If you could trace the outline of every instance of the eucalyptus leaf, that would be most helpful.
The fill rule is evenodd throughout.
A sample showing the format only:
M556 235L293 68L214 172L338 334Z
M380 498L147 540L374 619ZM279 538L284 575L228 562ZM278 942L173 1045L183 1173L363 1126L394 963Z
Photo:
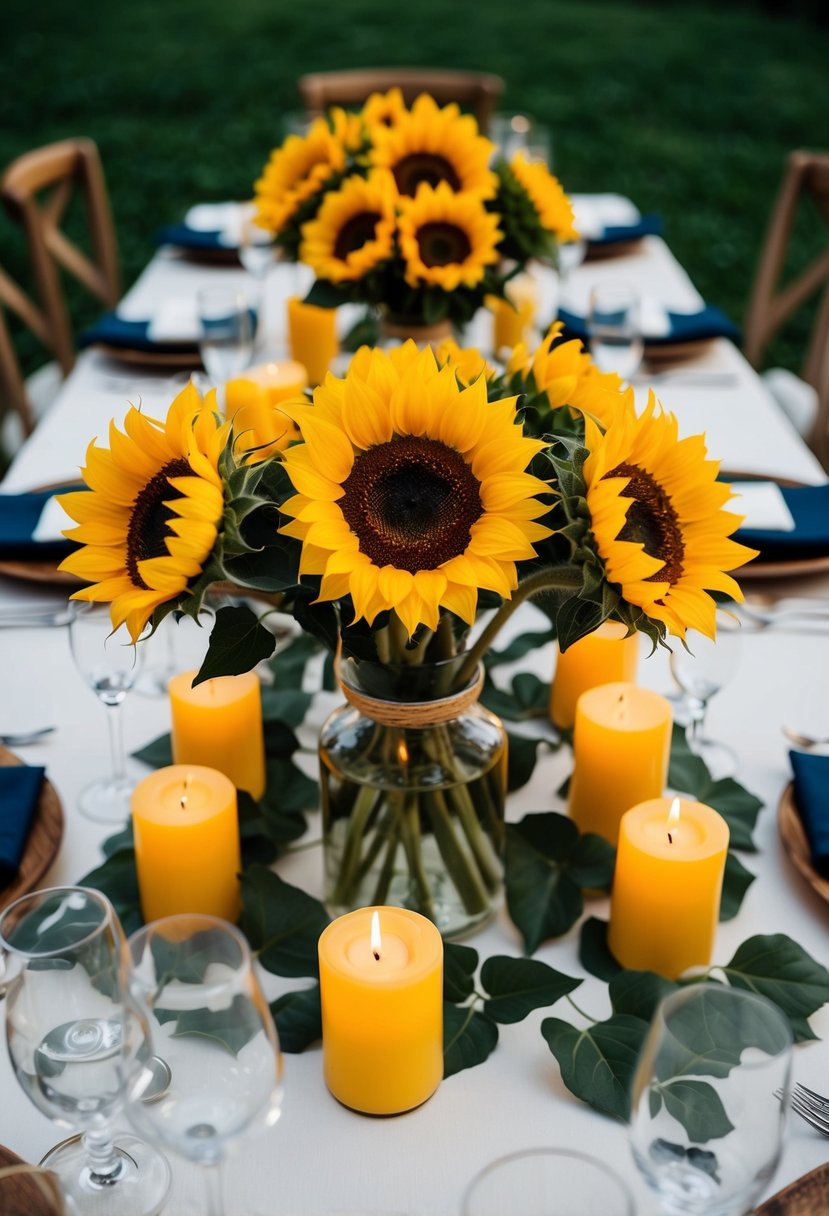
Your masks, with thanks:
M607 943L608 923L594 916L585 920L581 928L579 947L579 961L588 973L605 981L609 981L622 972L622 968L610 951Z
M261 624L257 617L247 605L219 608L210 637L207 653L193 682L194 686L210 678L219 676L240 674L253 670L258 663L270 657L274 650L275 640L273 634Z
M163 734L149 744L133 753L133 757L153 768L169 767L173 763L171 734Z
M264 866L254 865L241 876L243 909L240 925L263 966L269 971L291 978L318 977L318 938L330 920L323 905L300 889L292 886Z
M488 996L484 1004L484 1013L496 1022L509 1024L521 1021L534 1009L551 1006L580 985L584 981L564 974L537 960L504 956L493 956L485 960L481 970L481 983Z
M631 1085L637 1062L649 1025L644 1019L621 1013L581 1030L557 1018L546 1018L541 1025L541 1032L560 1067L563 1082L574 1095L600 1111L624 1120L629 1119Z
M322 1038L322 1026L319 984L310 988L290 992L270 1003L270 1010L276 1024L280 1045L285 1052L293 1054L302 1052L311 1044Z
M445 942L444 947L443 991L445 1000L456 1004L466 1001L471 995L474 989L474 978L478 965L479 957L477 951L470 947L456 943Z
M443 1012L444 1022L444 1079L484 1062L496 1047L499 1033L497 1025L483 1014L470 1007L463 1007L450 1003L445 1003Z
M802 1021L829 1001L829 971L809 955L801 946L784 934L753 936L740 946L729 963L721 968L732 986L759 993L775 1003L792 1021L794 1031L799 1040L802 1036Z
M526 952L532 954L544 940L566 933L578 919L583 909L582 893L569 871L580 835L577 828L570 818L554 813L540 813L527 816L517 824L506 825L505 879L507 902L510 916L522 935Z
M726 857L719 918L721 922L733 919L739 911L746 893L748 889L755 879L755 875L748 870L734 853L729 851Z
M697 1144L707 1143L710 1139L721 1138L735 1129L727 1115L721 1099L715 1088L707 1082L691 1080L680 1080L667 1083L659 1088L668 1113L684 1127L690 1139Z

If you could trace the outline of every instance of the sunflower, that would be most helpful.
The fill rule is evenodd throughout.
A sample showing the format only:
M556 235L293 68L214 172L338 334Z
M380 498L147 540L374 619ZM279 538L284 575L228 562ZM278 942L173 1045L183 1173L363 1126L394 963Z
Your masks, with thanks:
M362 119L371 134L376 126L392 128L398 124L402 116L408 112L406 108L402 92L399 87L394 87L385 93L374 93L366 100L361 113Z
M321 576L320 601L352 598L356 618L372 623L382 611L394 609L411 636L421 623L435 630L442 607L473 623L479 587L509 598L518 583L515 563L535 556L533 544L550 534L537 520L550 509L532 495L550 493L548 484L524 471L544 443L524 437L515 420L515 398L488 403L484 378L463 388L449 365L440 369L430 348L419 352L412 341L389 353L365 348L357 353L343 381L331 375L316 389L313 404L288 403L284 408L295 419L305 441L287 450L283 463L297 493L280 508L291 520L281 532L302 541L300 574Z
M123 433L111 422L109 450L90 443L82 476L91 492L61 496L61 504L78 525L65 533L83 546L64 560L61 567L92 584L74 593L76 599L110 603L113 628L125 623L135 642L156 607L179 596L200 573L213 548L223 512L222 480L216 468L231 424L219 425L215 413L215 390L204 399L191 384L174 399L164 423L150 419L132 406L126 415Z
M398 228L400 246L405 262L405 279L410 286L435 285L448 292L456 290L459 286L474 287L484 279L487 266L496 263L499 257L497 247L502 234L498 227L498 216L486 210L479 196L469 194L455 194L445 182L435 188L422 184L413 199L402 200Z
M260 179L255 184L255 201L257 209L257 222L267 230L278 233L293 216L301 204L319 190L333 173L344 169L346 161L346 149L350 129L344 112L335 112L331 123L321 116L313 122L306 136L289 135L280 148L273 151Z
M743 518L722 509L732 496L731 486L717 481L718 461L708 460L704 435L679 439L676 417L664 413L652 392L646 410L638 419L632 407L603 434L588 415L585 420L585 442L591 454L583 466L592 532L609 581L619 584L623 598L682 638L690 627L714 638L716 606L708 591L722 592L741 602L743 596L737 583L723 571L736 568L757 554L729 538Z
M381 262L388 260L394 252L395 212L396 193L393 179L387 171L375 170L366 178L357 175L347 178L338 189L327 194L315 219L303 225L299 257L313 269L317 277L336 283L360 279Z
M571 406L591 415L605 428L625 409L632 403L632 389L624 390L620 377L614 373L601 373L579 339L562 341L563 323L555 322L532 356L523 343L513 350L507 368L508 375L519 372L525 377L532 375L536 390L546 394L551 409Z
M417 98L411 110L400 114L392 127L376 126L372 131L374 145L371 155L373 165L392 170L399 194L413 197L422 183L435 187L444 182L452 192L474 191L484 198L493 198L497 187L497 177L488 167L495 145L479 134L475 118L462 114L455 103L441 109L430 95L424 94Z
M482 375L487 380L493 379L498 373L477 348L462 348L452 339L445 339L435 348L435 357L439 366L450 365L461 385L467 386Z
M528 161L524 152L520 151L514 155L509 164L510 170L527 195L537 215L541 226L560 240L569 241L578 239L578 233L575 227L573 210L570 202L558 180L542 162Z

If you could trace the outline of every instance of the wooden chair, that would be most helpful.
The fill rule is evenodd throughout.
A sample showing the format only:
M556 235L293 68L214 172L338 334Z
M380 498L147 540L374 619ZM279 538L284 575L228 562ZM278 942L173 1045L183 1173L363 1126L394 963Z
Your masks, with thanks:
M801 372L802 381L814 391L811 419L804 424L806 437L825 467L829 470L829 238L821 253L785 286L780 285L793 226L803 199L810 198L822 219L829 225L829 154L797 150L789 155L783 181L773 208L753 287L745 324L744 354L756 368L770 340L794 312L820 291L821 295Z
M363 103L372 92L384 92L396 86L401 89L406 104L410 106L421 93L430 93L441 106L454 101L475 116L482 131L487 130L490 115L503 91L504 81L494 74L465 71L418 68L366 68L306 74L299 78L298 89L306 109L311 113L320 113L332 105L354 107Z
M7 167L0 181L0 195L11 217L25 229L42 327L31 324L35 314L12 305L54 355L65 376L76 360L73 332L59 271L67 271L108 308L114 308L121 296L121 280L112 218L101 164L96 145L91 140L76 137L22 154ZM82 193L92 254L91 258L63 232L61 226L75 192Z

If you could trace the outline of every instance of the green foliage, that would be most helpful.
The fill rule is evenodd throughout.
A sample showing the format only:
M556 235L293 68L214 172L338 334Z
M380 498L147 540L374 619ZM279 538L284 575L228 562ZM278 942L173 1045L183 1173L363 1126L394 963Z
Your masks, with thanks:
M232 606L218 609L214 626L211 632L208 651L200 669L193 681L194 686L217 676L241 674L253 670L258 663L270 657L276 644L273 634L265 628L247 605Z
M276 1025L281 1047L286 1053L300 1053L322 1037L320 994L319 984L309 988L287 993L270 1004L270 1009Z
M293 978L318 976L317 944L320 934L330 920L322 904L298 888L292 886L264 866L254 865L243 873L241 882L243 909L240 925L263 967L279 975Z
M753 936L741 945L729 963L721 968L730 984L765 996L780 1008L792 1023L797 1040L805 1039L803 1021L829 1001L829 971L805 952L802 947L783 934Z
M649 1024L641 1018L621 1013L580 1031L559 1018L547 1018L542 1022L541 1032L560 1067L562 1079L569 1090L599 1111L627 1121L630 1111L630 1089L636 1065Z

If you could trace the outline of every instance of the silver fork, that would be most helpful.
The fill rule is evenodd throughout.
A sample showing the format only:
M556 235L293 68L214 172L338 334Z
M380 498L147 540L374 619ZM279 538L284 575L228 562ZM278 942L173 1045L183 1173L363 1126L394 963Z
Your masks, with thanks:
M790 1096L791 1108L808 1124L823 1135L829 1137L829 1099L805 1086L797 1082ZM777 1091L777 1096L782 1097L781 1091Z

